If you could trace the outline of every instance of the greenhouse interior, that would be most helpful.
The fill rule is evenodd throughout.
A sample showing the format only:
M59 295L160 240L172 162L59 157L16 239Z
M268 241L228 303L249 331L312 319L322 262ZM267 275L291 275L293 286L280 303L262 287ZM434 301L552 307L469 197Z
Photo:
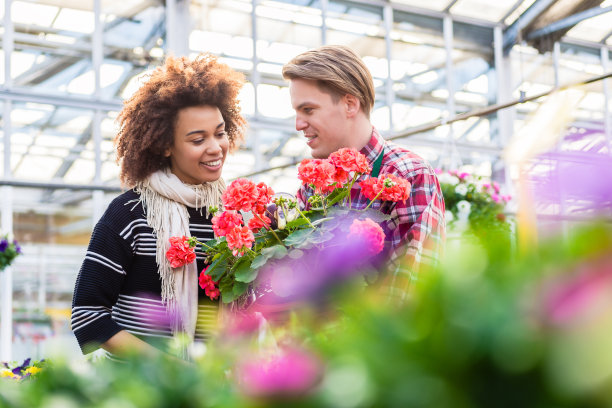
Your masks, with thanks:
M0 407L163 406L245 406L414 407L557 406L606 407L612 405L612 189L612 0L0 0L0 136L0 193L2 262L0 272ZM106 363L101 349L85 356L72 328L73 296L94 228L114 199L127 191L117 154L122 108L168 57L198 58L206 52L245 78L237 97L246 128L243 142L228 154L221 173L227 185L242 178L294 196L302 186L301 165L313 157L292 103L291 80L283 76L283 66L300 54L327 45L347 46L359 56L371 74L376 95L368 119L383 139L415 154L432 167L444 201L439 265L411 274L400 306L372 294L362 281L384 272L369 264L368 270L333 280L315 274L317 258L308 269L282 263L289 275L305 274L283 287L305 287L299 307L257 322L239 306L237 290L248 291L253 283L235 270L234 300L220 287L223 306L217 335L196 347L190 363L138 358L128 364ZM255 259L273 266L323 247L321 259L334 247L311 237L335 215L327 214L308 231L303 223L288 224L282 243ZM236 326L222 321L228 309L246 318ZM256 250L259 236L267 236L268 226L255 235ZM217 236L214 245L231 245Z

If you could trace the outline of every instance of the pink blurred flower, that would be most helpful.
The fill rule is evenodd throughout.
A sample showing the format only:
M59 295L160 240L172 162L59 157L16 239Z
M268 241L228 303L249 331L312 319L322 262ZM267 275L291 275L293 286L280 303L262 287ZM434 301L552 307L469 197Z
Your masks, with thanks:
M497 193L493 193L491 196L492 200L497 203L501 202L500 201L500 197Z
M499 194L500 191L500 187L498 183L494 181L492 182L492 186L495 191L495 193Z
M380 225L368 218L364 220L354 220L349 229L349 232L356 235L368 243L366 247L372 255L380 253L384 247L385 234Z
M466 172L461 172L463 173L458 174L458 177L462 180L463 180L468 177L469 177L470 174Z
M437 174L438 175L443 173L444 171L440 168L435 168L434 170L435 174Z
M554 324L564 325L602 313L609 313L611 310L604 308L606 303L610 308L610 295L612 291L612 256L604 259L586 264L580 267L577 275L563 279L557 279L546 284L542 295L545 317Z
M237 372L237 378L240 389L248 396L261 398L288 397L298 397L309 393L318 385L322 376L322 363L311 353L295 348L281 350L279 353L269 356L260 356L249 359L238 365Z

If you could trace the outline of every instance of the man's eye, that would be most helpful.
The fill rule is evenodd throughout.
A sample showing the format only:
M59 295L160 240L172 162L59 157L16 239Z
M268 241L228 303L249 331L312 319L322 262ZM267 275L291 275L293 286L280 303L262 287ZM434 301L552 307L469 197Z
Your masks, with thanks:
M305 108L302 110L306 113L311 113L313 109L314 108Z

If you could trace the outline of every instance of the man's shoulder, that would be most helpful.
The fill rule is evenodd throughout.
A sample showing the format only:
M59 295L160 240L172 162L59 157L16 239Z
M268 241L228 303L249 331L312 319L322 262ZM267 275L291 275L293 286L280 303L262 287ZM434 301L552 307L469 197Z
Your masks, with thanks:
M436 174L428 162L420 156L407 148L392 142L387 141L385 145L383 165L385 172L391 172L406 178L411 178L421 174L434 175Z

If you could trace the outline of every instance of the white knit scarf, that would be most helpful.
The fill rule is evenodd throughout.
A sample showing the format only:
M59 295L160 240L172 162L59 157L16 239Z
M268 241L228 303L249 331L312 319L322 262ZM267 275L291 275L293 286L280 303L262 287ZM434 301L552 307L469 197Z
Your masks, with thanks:
M179 178L168 170L161 170L152 174L148 179L136 186L136 190L140 195L140 200L145 210L148 225L153 229L157 241L156 250L156 260L161 281L162 293L162 299L166 304L173 322L172 327L173 333L184 332L192 341L195 333L198 309L198 274L196 261L179 268L171 268L170 264L165 255L170 246L169 238L176 236L190 236L189 221L189 215L186 206L198 209L205 208L207 217L209 216L209 208L215 206L220 209L222 205L221 197L226 187L225 182L220 178L216 181L195 185L184 184Z

